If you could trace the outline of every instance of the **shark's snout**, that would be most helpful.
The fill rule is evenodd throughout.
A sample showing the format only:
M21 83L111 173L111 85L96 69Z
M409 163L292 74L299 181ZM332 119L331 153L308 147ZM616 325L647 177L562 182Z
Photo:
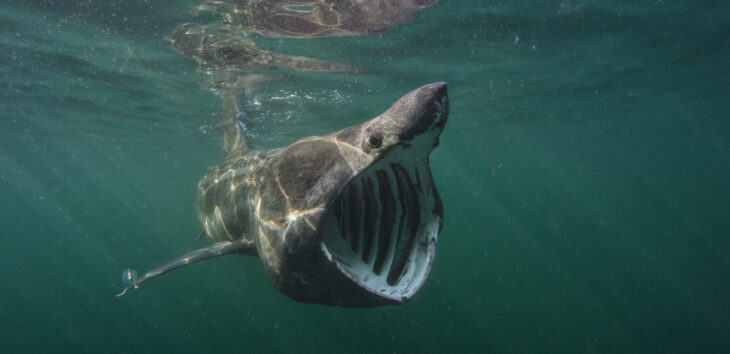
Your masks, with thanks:
M393 146L400 144L415 144L420 139L429 141L424 145L433 147L438 144L438 137L445 126L448 115L449 105L447 90L447 85L442 82L427 85L410 92L394 103L390 109L374 119L364 124L363 131L364 137L379 136L383 141L383 147Z

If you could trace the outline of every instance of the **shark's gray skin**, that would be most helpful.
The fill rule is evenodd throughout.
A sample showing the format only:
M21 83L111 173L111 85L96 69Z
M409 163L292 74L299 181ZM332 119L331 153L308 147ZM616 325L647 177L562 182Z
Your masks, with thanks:
M448 115L449 107L446 83L432 83L406 94L384 113L366 122L328 135L304 138L284 148L264 151L249 150L245 137L234 129L224 130L227 159L204 176L199 185L196 207L206 234L217 242L213 245L184 255L149 272L129 286L124 292L151 278L184 265L230 253L259 255L274 286L288 296L302 302L351 307L366 307L404 303L419 290L430 271L443 218L442 204L432 178L429 163L430 152L437 146Z

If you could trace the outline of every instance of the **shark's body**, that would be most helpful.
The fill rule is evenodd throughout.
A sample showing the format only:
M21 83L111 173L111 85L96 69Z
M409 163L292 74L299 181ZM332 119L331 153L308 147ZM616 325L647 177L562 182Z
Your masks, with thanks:
M432 179L429 163L429 152L435 147L448 115L448 99L445 83L434 83L408 93L383 114L364 123L324 136L304 138L284 148L262 151L250 150L241 129L235 124L223 129L227 158L223 163L211 169L200 182L196 206L205 233L217 242L213 246L192 252L150 271L129 287L137 287L139 283L178 267L224 254L239 253L260 256L271 280L278 289L291 298L305 302L354 307L366 307L405 302L417 292L427 277L434 257L436 241L443 220L443 207Z

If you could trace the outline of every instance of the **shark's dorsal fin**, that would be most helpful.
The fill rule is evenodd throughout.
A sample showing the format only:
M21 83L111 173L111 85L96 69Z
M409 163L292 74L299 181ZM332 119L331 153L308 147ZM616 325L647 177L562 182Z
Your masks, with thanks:
M230 158L236 155L245 153L250 149L249 140L246 134L246 126L237 101L237 94L225 92L223 96L222 110L223 118L219 126L221 132L223 137L223 148L226 159Z
M226 159L246 153L251 148L248 133L250 123L239 105L239 98L243 95L248 95L262 88L265 83L282 79L282 75L269 73L259 74L248 74L237 76L225 72L220 74L213 80L207 81L203 86L213 90L221 96L222 100L222 114L218 127L222 133L223 139L223 148Z

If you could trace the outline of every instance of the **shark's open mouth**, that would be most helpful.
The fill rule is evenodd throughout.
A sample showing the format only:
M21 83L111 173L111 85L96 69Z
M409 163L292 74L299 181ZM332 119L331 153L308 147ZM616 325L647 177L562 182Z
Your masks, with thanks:
M435 251L435 245L442 218L441 203L433 184L428 162L428 153L415 159L409 148L396 147L387 158L379 161L354 178L343 188L326 220L323 248L331 254L339 269L360 286L380 296L400 301L410 298L420 287L428 275Z

